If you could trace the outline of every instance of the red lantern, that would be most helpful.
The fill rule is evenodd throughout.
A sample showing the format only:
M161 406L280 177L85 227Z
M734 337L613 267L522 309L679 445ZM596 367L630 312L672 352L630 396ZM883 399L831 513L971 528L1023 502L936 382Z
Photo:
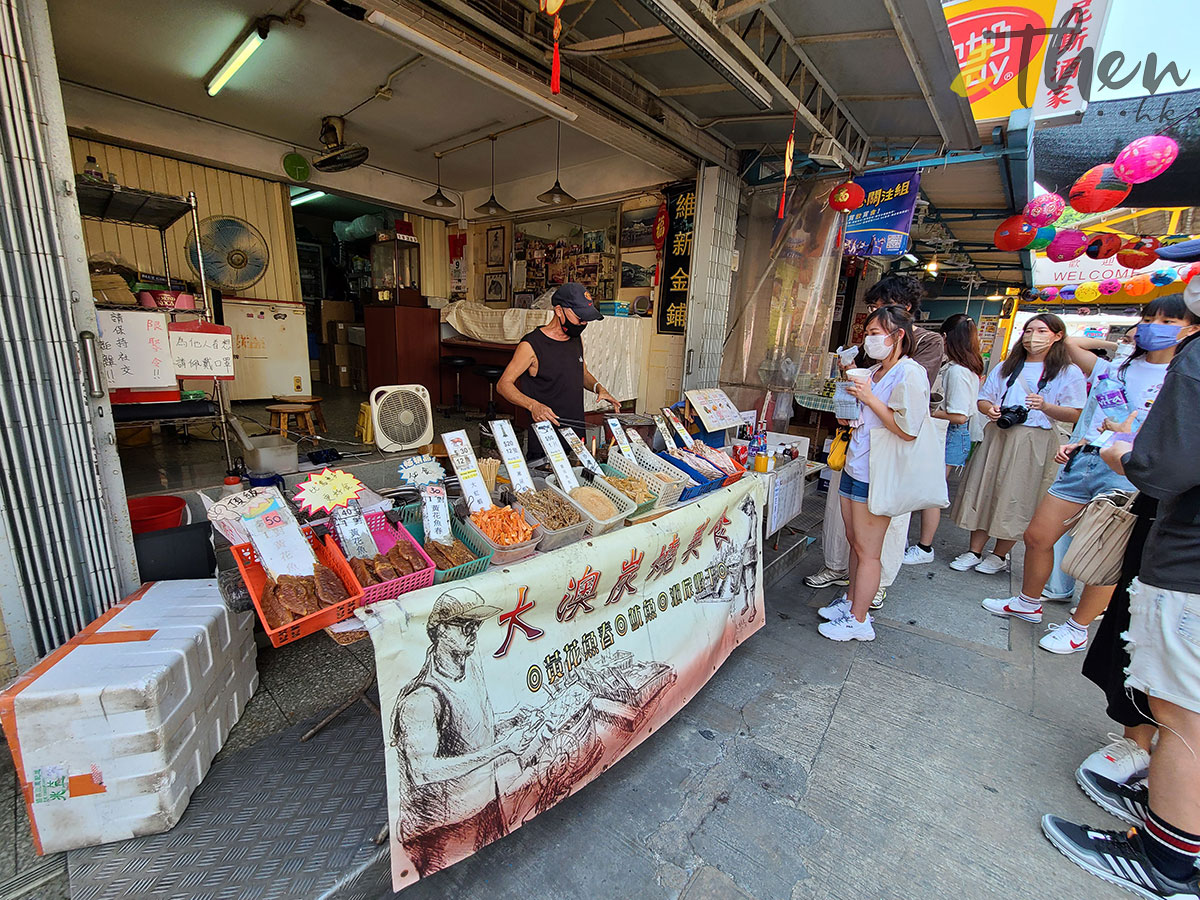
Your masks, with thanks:
M1154 237L1139 237L1126 242L1116 256L1117 263L1131 269L1139 269L1153 264L1158 258L1156 251L1161 243Z
M1109 233L1102 233L1092 237L1087 244L1085 252L1088 257L1097 260L1109 259L1121 250L1123 242L1119 235Z
M1046 253L1047 257L1054 262L1066 262L1077 258L1084 253L1089 239L1082 231L1070 229L1058 232L1048 247Z
M865 190L852 181L837 185L831 192L829 196L829 204L831 208L840 212L850 212L860 208L865 201Z
M1117 177L1111 164L1102 164L1090 169L1074 183L1069 194L1069 202L1074 210L1084 213L1097 213L1115 208L1127 198L1132 186Z
M1024 215L1016 215L1004 220L994 233L994 243L1001 251L1018 251L1032 243L1036 236L1037 229Z

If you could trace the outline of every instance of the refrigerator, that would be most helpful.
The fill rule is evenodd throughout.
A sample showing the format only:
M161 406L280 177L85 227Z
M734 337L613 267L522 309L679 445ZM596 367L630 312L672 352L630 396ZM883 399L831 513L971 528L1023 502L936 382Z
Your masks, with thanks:
M232 329L235 377L230 390L231 400L254 400L269 399L277 395L307 395L311 393L306 311L303 302L278 301L238 298L224 298L222 302L224 324Z

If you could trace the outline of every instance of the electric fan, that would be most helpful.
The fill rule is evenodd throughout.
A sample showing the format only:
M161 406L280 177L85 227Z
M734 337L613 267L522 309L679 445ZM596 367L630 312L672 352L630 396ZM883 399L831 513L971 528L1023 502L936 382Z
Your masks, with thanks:
M253 285L263 277L269 265L269 250L263 235L251 224L235 216L219 215L201 220L199 227L199 247L202 254L205 277L209 284L222 290L237 293ZM189 237L185 247L187 260L193 271L199 276L197 253L197 236L194 231Z
M429 394L424 386L412 384L376 387L371 393L370 399L375 441L379 449L386 452L411 450L430 443L433 438L433 420Z

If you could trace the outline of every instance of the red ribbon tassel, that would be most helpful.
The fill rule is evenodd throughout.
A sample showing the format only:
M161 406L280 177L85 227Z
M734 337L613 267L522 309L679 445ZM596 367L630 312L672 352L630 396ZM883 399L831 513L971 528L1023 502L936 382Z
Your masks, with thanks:
M550 84L552 94L560 94L560 87L561 65L559 46L559 38L561 30L561 25L559 17L556 14L554 26L554 41L552 67L551 79Z
M778 220L782 220L785 214L786 198L786 185L781 193L781 197L777 217Z

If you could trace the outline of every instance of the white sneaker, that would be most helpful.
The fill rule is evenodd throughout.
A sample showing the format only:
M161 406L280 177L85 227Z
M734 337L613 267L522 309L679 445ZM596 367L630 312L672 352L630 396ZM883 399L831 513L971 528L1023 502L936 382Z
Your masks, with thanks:
M1043 649L1056 654L1068 655L1085 649L1088 641L1088 634L1086 630L1082 631L1065 623L1061 625L1052 624L1048 627L1047 634L1040 639L1039 645Z
M935 558L935 554L932 550L926 551L915 544L906 549L902 562L905 565L918 565L932 562Z
M974 568L981 563L982 558L969 551L961 554L957 557L949 564L952 569L959 571L966 571Z
M819 616L827 621L835 621L845 616L850 614L850 605L847 595L843 593L837 600L827 606L817 610Z
M875 637L875 632L873 628L872 618L868 615L864 622L860 622L851 615L847 615L834 621L821 623L818 627L819 632L825 637L833 641L842 642L855 640L862 641L873 641Z
M1002 558L993 553L987 553L979 563L975 567L975 571L982 574L997 574L1008 571L1009 567L1009 561L1008 557Z
M822 588L833 585L848 586L849 582L846 572L839 572L823 566L819 571L806 576L803 580L806 585L813 588Z
M1131 739L1115 734L1110 733L1108 737L1111 743L1093 753L1085 759L1079 768L1080 771L1086 770L1120 784L1126 784L1140 777L1144 777L1148 771L1150 763L1150 754Z
M881 609L886 598L887 594L886 588L880 587L876 593L870 605L870 610L877 610Z
M1030 604L1018 596L1006 598L988 598L982 601L982 607L994 615L1002 617L1015 617L1036 624L1042 623L1042 606L1038 604Z

